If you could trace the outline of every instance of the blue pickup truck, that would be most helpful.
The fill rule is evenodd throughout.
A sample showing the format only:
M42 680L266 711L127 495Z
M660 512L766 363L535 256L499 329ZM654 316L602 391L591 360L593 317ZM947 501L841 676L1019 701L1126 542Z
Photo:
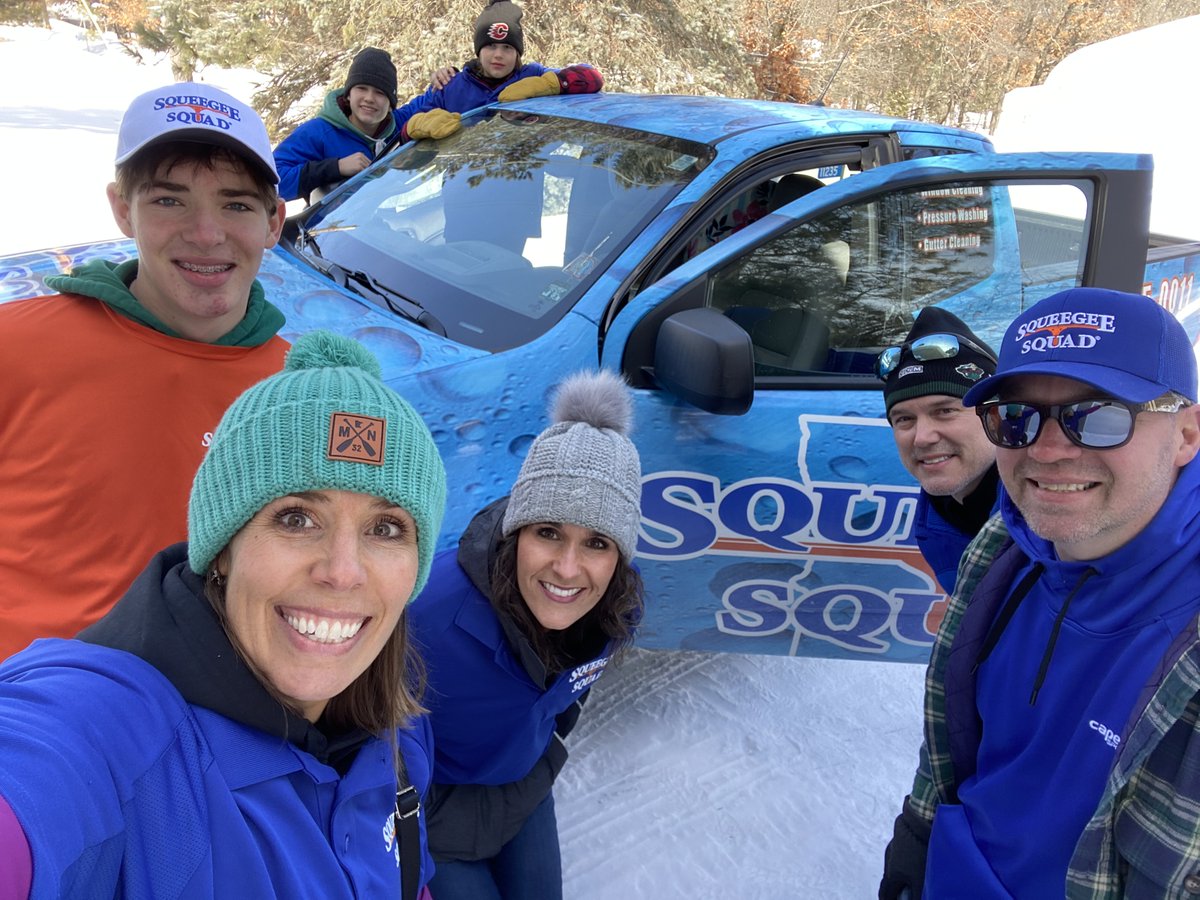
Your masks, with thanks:
M995 154L986 138L971 132L845 110L731 99L599 94L536 99L481 108L447 139L405 144L288 221L282 243L265 260L260 280L288 318L284 338L325 327L360 339L380 357L387 381L423 412L443 452L453 490L441 546L452 546L475 511L506 491L533 436L545 426L546 395L569 371L603 366L622 373L636 390L635 435L645 471L638 562L648 585L649 609L638 641L645 647L919 661L926 657L945 602L910 533L917 488L897 460L871 364L878 351L901 340L918 309L934 303L949 308L994 343L1017 311L1061 288L1082 283L1150 294L1180 317L1194 338L1200 329L1200 245L1147 234L1152 162L1147 156L1103 154ZM0 302L40 293L42 277L97 256L117 259L134 251L128 242L58 249L4 259Z

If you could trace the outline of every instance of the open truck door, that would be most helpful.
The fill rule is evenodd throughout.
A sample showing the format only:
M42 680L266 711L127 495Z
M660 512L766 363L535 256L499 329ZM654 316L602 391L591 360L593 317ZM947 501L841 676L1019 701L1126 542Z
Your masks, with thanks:
M899 462L872 367L879 351L901 342L921 307L944 306L996 347L1015 314L1053 292L1083 284L1140 293L1147 249L1151 166L1147 156L1106 154L953 154L893 164L824 185L688 261L609 312L602 337L602 363L625 374L638 391L638 441L643 467L643 519L637 561L647 585L648 608L638 644L651 647L924 661L945 607L945 597L917 549L911 532L918 488ZM665 243L663 258L677 251Z

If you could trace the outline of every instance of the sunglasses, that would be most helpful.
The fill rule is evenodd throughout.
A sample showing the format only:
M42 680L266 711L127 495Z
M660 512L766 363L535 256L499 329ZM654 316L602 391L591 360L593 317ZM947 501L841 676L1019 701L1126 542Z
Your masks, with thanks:
M1036 442L1046 422L1051 419L1056 420L1067 438L1076 445L1091 449L1112 449L1123 446L1131 439L1137 414L1141 412L1176 412L1192 403L1183 397L1170 392L1146 403L1132 404L1113 399L1093 399L1064 404L1049 405L1018 401L991 400L975 407L987 437L993 444L1006 449L1022 449Z
M907 352L918 361L927 361L952 358L958 355L964 347L979 353L995 363L997 358L991 351L964 337L947 333L934 333L900 345L886 348L877 357L874 370L877 377L884 381L899 365L903 354Z

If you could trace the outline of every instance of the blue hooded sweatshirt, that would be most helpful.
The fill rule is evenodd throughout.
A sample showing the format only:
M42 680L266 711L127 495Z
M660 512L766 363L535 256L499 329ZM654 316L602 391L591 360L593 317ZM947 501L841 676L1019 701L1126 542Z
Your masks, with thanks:
M1141 694L1162 682L1161 660L1174 638L1188 626L1200 608L1200 459L1185 465L1166 501L1145 528L1128 543L1098 560L1070 562L1057 559L1052 544L1034 534L1006 493L1000 507L1013 540L1028 559L1013 580L1008 600L993 625L978 665L975 705L983 727L975 772L958 787L959 802L939 805L931 835L924 897L1063 897L1067 867L1077 842L1096 805ZM1016 605L1006 626L1002 619Z
M389 742L358 730L331 735L280 707L235 653L203 593L203 579L188 568L184 543L159 553L112 611L75 640L40 640L0 664L0 791L20 823L34 859L31 897L139 897L172 900L242 897L324 900L400 896L400 853L393 826L396 779ZM422 716L396 736L410 782L424 795L430 776L431 736L428 721ZM428 881L434 868L420 827L420 885Z
M368 135L354 126L338 102L345 92L343 88L328 93L318 116L301 124L275 148L273 154L280 179L279 194L285 200L308 198L313 189L333 186L345 180L338 167L339 159L361 152L373 160L387 147L401 127L394 110L390 119L385 117L376 135Z

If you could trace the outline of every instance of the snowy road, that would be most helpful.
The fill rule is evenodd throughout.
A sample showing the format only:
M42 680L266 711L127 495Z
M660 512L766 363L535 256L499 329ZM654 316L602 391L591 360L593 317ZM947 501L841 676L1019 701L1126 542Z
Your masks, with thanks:
M897 664L636 650L615 675L601 680L570 743L572 757L556 788L565 870L566 896L570 900L609 900L613 898L862 898L875 896L890 824L911 781L920 735L921 667Z

